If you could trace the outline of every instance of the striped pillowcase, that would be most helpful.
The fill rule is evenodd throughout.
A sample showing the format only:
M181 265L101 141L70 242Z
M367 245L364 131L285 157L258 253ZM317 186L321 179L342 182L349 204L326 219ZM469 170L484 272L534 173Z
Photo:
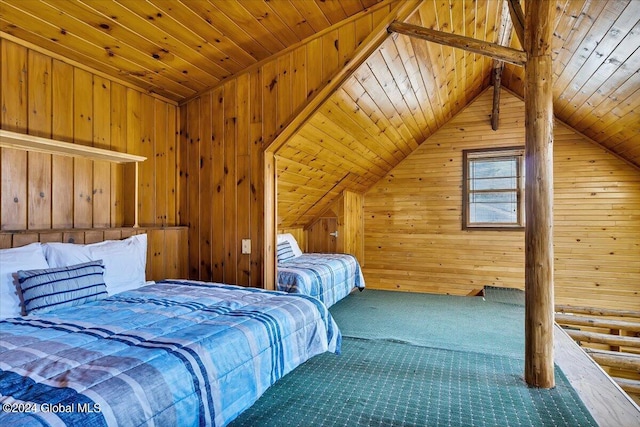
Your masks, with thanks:
M44 313L58 308L75 306L102 299L107 296L106 286L103 278L104 270L102 260L98 260L66 267L34 270L19 270L17 274L23 298L24 307L27 314L38 313Z
M289 242L285 240L277 244L277 262L280 263L285 262L296 257L293 251Z

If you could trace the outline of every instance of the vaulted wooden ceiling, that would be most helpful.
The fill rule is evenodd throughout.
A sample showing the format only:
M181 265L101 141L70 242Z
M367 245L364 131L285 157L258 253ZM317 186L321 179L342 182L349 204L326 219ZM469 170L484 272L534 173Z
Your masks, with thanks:
M640 167L640 0L603 1L561 0L558 4L553 42L553 72L554 114L558 118L633 164ZM524 95L524 68L506 65L502 83L520 96ZM511 46L520 47L515 39Z
M363 193L380 179L471 100L490 84L492 60L487 57L393 33L319 109L291 140L278 151L278 219L282 225L293 227L307 225L321 214L338 196L344 188ZM490 2L452 2L424 2L406 22L426 27L453 32L493 42L496 38L501 8L494 8Z
M336 1L314 0L268 0L264 1L192 0L1 0L0 5L0 30L4 32L131 83L150 92L159 94L178 102L215 85L222 80L320 31L381 1L377 0L344 0Z
M364 192L490 84L492 60L464 51L397 34L393 34L319 109L289 142L279 150L278 210L281 227L307 226L327 209L344 188ZM618 1L558 0L553 44L554 108L557 117L636 166L640 163L640 1ZM423 1L419 9L405 22L497 43L502 1ZM524 68L508 64L503 75L503 86L523 97ZM510 47L521 48L515 33ZM488 122L492 111L487 111Z
M0 0L0 30L3 36L17 38L179 103L235 74L355 14L377 7L378 0L85 0ZM282 227L305 226L323 212L344 188L363 193L491 83L492 60L482 56L393 33L322 105L301 129L277 151L279 179L278 184L279 218ZM554 37L554 108L557 117L639 168L640 164L640 0L558 0ZM496 43L503 0L424 0L406 22ZM523 96L524 69L507 64L503 77L503 87ZM514 35L511 47L520 47Z

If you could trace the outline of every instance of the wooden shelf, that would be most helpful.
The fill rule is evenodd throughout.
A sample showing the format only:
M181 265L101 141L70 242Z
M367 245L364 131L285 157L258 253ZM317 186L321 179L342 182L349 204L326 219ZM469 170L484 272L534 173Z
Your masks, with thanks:
M108 150L79 144L75 144L31 135L4 130L0 129L0 147L57 155L76 157L92 160L106 161L113 163L134 163L135 167L134 213L134 227L138 227L139 208L138 204L139 194L138 181L139 183L139 163L145 161L146 157Z
M71 143L40 137L4 130L0 130L0 147L67 156L78 157L93 160L100 160L115 163L126 163L141 162L147 159L146 157L119 152L78 144Z

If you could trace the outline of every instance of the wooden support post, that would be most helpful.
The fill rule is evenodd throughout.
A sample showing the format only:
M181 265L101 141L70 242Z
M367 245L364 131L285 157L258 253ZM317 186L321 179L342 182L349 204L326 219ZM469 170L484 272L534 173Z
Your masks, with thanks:
M525 190L526 215L525 238L525 379L529 386L551 388L555 386L553 349L554 303L553 222L553 117L551 41L555 0L541 0L527 3L525 19L525 49L527 56L525 67L525 158L526 165Z
M501 80L502 74L504 67L504 62L495 60L495 64L493 71L493 84L494 88L493 95L493 103L491 119L491 126L494 131L498 130L499 124L500 90L501 92Z

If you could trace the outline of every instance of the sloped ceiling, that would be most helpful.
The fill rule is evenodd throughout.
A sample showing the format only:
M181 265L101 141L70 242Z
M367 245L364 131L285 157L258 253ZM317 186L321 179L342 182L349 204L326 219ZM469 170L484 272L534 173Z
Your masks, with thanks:
M490 84L492 60L483 56L393 33L381 46L321 107L289 142L278 151L278 219L281 227L304 227L324 212L345 188L359 193L367 190ZM413 24L495 42L500 16L499 2L465 2L452 0L441 2L425 1L407 21Z
M179 103L235 74L354 14L377 7L378 0L0 0L0 30L3 36L17 38ZM306 226L329 207L344 188L363 193L490 84L492 59L393 33L316 112L302 129L277 151L279 218L281 227ZM554 108L557 117L639 168L640 162L640 0L558 0L553 46L554 72ZM425 0L407 22L496 43L502 0ZM524 69L507 64L503 77L503 86L523 96ZM511 47L520 47L514 35Z
M394 34L336 91L287 144L278 151L278 219L282 228L308 226L328 208L343 189L364 192L490 84L492 60L460 50ZM629 162L640 167L640 52L638 40L640 33L640 1L616 1L558 0L553 44L554 104L556 116ZM424 1L419 9L407 22L430 28L497 43L497 29L500 24L500 1L444 1ZM524 68L507 64L502 85L523 97ZM511 46L521 48L514 33ZM486 117L490 121L491 110Z
M555 116L574 128L635 165L640 167L640 1L634 0L610 1L571 1L558 2L558 8L563 7L556 16L555 30L552 44L554 83L553 88ZM524 68L507 65L503 77L503 83L518 95L524 96ZM515 39L513 45L520 47Z
M150 92L159 94L175 101L180 101L215 85L222 80L344 19L380 2L382 0L344 0L336 1L314 0L268 0L264 1L192 0L1 0L0 5L0 30L6 33L131 83Z

